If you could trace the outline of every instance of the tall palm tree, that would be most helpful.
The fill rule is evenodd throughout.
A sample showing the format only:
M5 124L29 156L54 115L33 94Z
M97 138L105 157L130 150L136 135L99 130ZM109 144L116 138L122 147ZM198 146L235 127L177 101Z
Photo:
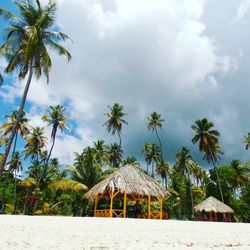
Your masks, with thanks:
M216 172L217 180L218 185L221 197L221 201L224 202L224 199L219 176L217 167L219 159L220 159L223 153L221 150L219 142L220 134L215 128L214 130L214 124L205 118L201 119L195 120L195 124L191 126L192 129L194 133L194 138L193 136L192 143L194 144L198 144L199 149L203 154L203 159L205 159L208 163L212 163Z
M29 133L31 128L32 127L28 124L28 120L25 116L25 112L24 111L21 115L18 125L16 127L14 143L13 150L13 155L15 152L17 141L18 135L20 132L21 137L25 139ZM14 111L10 114L12 115L6 115L5 117L9 119L7 122L2 125L0 129L3 131L3 135L5 136L10 135L16 123L18 116L18 111Z
M122 156L123 152L121 148L117 143L112 143L114 144L110 144L110 146L108 148L108 155L109 163L112 167L117 168L119 167L121 162L122 162Z
M66 113L66 108L61 105L57 105L55 106L50 106L49 109L46 110L46 115L45 115L42 117L43 121L47 122L49 126L52 126L52 130L50 140L51 138L52 143L47 159L45 163L45 169L51 156L51 154L55 144L56 136L58 129L60 129L62 133L65 130L69 130L69 128L67 125L67 123L70 119L68 115Z
M25 155L25 159L27 159L29 156L31 159L31 161L33 161L37 164L39 164L39 158L44 158L45 150L47 142L47 139L45 135L44 134L44 128L42 127L34 127L36 128L32 128L30 135L27 137L25 147L25 152L24 150Z
M245 145L246 150L248 150L250 147L250 132L246 135L248 136L244 136L244 141L243 142Z
M117 133L119 137L119 147L121 148L122 141L121 137L121 133L123 124L124 124L128 125L127 121L124 118L127 114L123 112L123 106L118 103L113 103L115 104L111 107L112 106L108 106L110 112L105 114L107 117L107 118L106 122L102 125L106 127L107 131L112 133L112 135L116 135L114 134Z
M65 55L69 61L72 58L69 52L60 44L61 41L65 41L69 37L65 34L57 31L58 27L55 26L56 14L56 1L50 0L46 6L41 5L40 0L36 0L34 4L28 0L24 0L20 2L14 2L19 12L19 16L16 15L0 7L0 16L9 21L8 32L6 40L0 49L0 55L4 56L7 60L8 64L5 70L8 74L16 70L19 74L19 78L23 79L28 75L17 117L15 125L14 125L8 140L0 168L0 176L2 173L9 154L10 148L16 133L16 128L18 125L24 110L27 96L33 75L35 75L38 79L43 73L47 78L47 82L49 82L49 75L52 65L51 59L48 52L47 47L49 47L55 51L60 55Z
M161 161L164 162L163 152L162 143L159 136L158 131L158 129L162 129L163 125L164 119L161 118L161 114L160 114L156 112L152 112L149 117L147 117L148 120L147 127L150 131L155 132L156 135L158 139L161 153Z
M192 219L194 219L194 206L192 190L192 184L191 180L190 175L193 174L194 170L195 169L197 164L194 161L192 156L189 152L189 149L185 147L184 147L176 153L176 162L174 166L175 170L181 174L187 174L188 180L189 178L190 194L192 210Z

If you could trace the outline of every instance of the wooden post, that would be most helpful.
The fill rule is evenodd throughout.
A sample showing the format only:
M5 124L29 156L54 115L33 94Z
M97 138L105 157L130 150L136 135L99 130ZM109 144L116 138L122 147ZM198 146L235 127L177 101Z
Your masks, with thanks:
M151 213L151 198L149 194L148 196L148 219L150 219Z
M215 220L217 223L218 219L217 212L215 212Z
M160 218L161 220L163 216L162 209L163 203L161 198L159 199L160 209Z
M126 218L126 193L124 193L124 204L123 213L123 217Z
M95 202L94 213L94 217L96 217L96 213L98 200L98 194L95 198Z
M210 221L212 221L212 211L210 211Z
M113 210L113 192L111 192L110 199L111 197L110 202L110 206L109 217L112 217L113 213L112 208Z

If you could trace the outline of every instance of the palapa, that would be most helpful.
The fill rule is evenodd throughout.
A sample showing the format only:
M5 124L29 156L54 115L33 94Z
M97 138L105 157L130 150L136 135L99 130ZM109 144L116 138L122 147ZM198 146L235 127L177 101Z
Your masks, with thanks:
M208 212L212 212L210 211L217 213L234 213L234 211L232 208L225 204L220 201L212 196L211 196L199 204L194 207L195 212L201 212L203 211Z
M166 190L156 181L153 178L146 174L140 169L134 166L130 165L125 165L127 166L122 167L110 175L104 180L99 183L93 187L85 194L85 198L91 199L95 197L106 193L115 192L119 191L120 194L135 195L156 197L166 199L170 196L170 193Z

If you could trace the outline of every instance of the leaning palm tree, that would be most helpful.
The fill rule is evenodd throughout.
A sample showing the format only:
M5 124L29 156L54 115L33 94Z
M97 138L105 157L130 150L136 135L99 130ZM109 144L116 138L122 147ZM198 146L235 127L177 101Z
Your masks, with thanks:
M161 161L164 162L163 152L162 143L159 136L158 131L158 129L162 129L163 125L164 119L161 118L161 114L157 113L158 112L152 112L149 117L147 117L148 120L147 127L150 131L155 132L157 139L158 139L161 152Z
M107 131L112 133L112 135L116 135L114 134L117 133L119 137L119 147L121 148L122 141L121 138L121 133L123 124L128 124L124 117L127 114L123 112L123 106L118 103L114 103L113 107L109 106L108 107L110 111L110 112L105 114L107 117L107 121L102 125L106 127Z
M55 144L56 136L58 129L60 129L62 133L65 130L69 130L69 128L67 125L67 123L70 119L68 115L66 113L66 108L61 105L57 105L55 106L50 106L49 109L46 110L46 115L45 115L42 117L43 121L47 122L49 126L52 126L52 130L50 139L51 139L52 144L45 163L45 168L51 156L51 154Z
M189 181L190 190L190 194L192 209L192 219L194 219L194 206L192 190L192 185L190 176L195 170L197 164L194 161L192 156L189 152L189 149L185 147L184 147L176 153L176 162L174 166L175 170L179 173L184 175L186 173Z
M3 158L1 162L0 171L0 175L1 175L7 160L12 143L16 133L16 128L18 125L24 110L27 96L33 75L39 78L44 74L47 78L47 82L49 82L49 75L52 65L51 59L48 52L47 47L49 47L60 55L65 55L69 61L72 58L69 52L60 44L61 41L65 41L69 37L65 34L57 31L58 27L55 26L56 14L56 1L50 0L46 6L41 5L40 0L36 0L33 5L33 1L23 0L20 2L14 2L19 12L18 16L0 7L0 16L9 21L8 32L5 43L0 48L0 55L4 56L7 60L8 64L5 70L7 74L16 71L17 71L20 79L24 79L27 75L27 82L24 90L15 125L12 130L7 144L5 150Z
M212 163L214 167L216 173L218 186L220 191L221 201L224 202L224 199L219 176L217 167L219 159L220 159L223 153L219 144L220 133L215 129L214 128L214 124L205 118L201 119L195 120L195 124L191 126L192 129L194 133L194 138L193 136L192 143L194 144L198 144L199 149L203 154L203 159L205 159L208 163Z
M245 136L244 137L244 141L243 142L245 145L246 150L248 150L250 147L250 132Z

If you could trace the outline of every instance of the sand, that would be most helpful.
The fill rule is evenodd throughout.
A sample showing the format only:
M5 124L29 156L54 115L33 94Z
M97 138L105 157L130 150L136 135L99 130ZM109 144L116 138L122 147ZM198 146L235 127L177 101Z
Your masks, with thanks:
M149 249L195 249L199 250L208 249L228 249L233 250L250 249L250 224L232 223L196 222L165 220L128 219L108 218L101 218L57 217L16 216L0 215L0 250L6 249L10 250L15 249L88 249Z

